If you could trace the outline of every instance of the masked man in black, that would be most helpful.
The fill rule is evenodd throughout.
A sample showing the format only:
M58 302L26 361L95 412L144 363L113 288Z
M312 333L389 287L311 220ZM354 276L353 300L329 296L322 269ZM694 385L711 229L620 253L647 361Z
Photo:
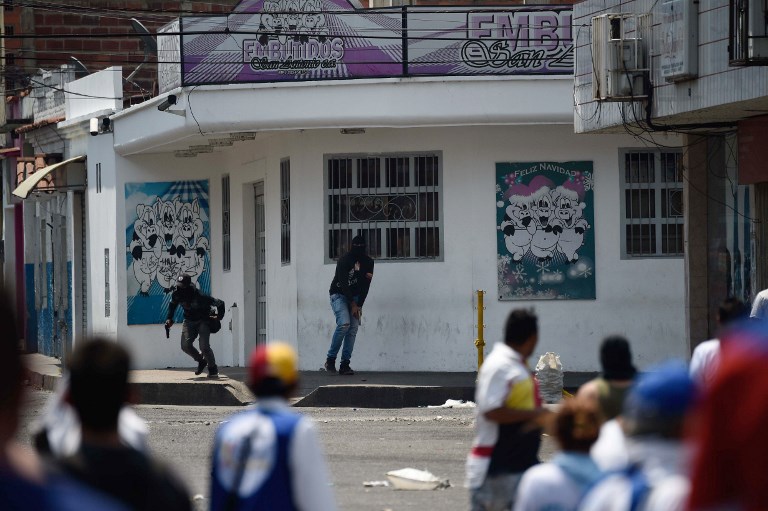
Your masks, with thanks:
M212 378L219 376L213 351L210 347L210 320L214 318L212 314L212 307L216 308L215 318L220 322L225 313L225 305L223 301L200 293L193 284L189 275L180 275L177 280L177 286L172 295L165 326L168 330L174 323L173 318L177 308L180 304L184 311L184 318L181 339L181 349L190 356L198 363L195 374L199 375L208 366L208 376ZM199 335L200 352L193 346L193 342Z
M329 372L336 373L335 362L339 349L342 348L341 364L338 372L342 375L355 375L350 366L350 361L362 312L362 306L367 296L373 275L374 260L367 255L365 239L358 235L352 239L351 250L338 260L334 277L329 291L331 306L335 315L336 327L334 331L324 368Z

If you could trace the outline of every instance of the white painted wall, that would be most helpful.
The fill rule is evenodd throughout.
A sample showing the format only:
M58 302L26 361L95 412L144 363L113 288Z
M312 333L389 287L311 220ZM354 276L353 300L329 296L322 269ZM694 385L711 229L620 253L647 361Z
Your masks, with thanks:
M238 142L231 148L183 159L164 154L114 159L118 178L112 204L117 213L113 227L104 219L101 228L108 239L117 232L116 245L121 256L125 250L124 184L128 182L209 179L211 204L212 295L225 300L228 310L223 330L214 336L212 346L222 367L248 353L242 346L233 354L231 333L227 330L232 302L239 304L239 328L246 344L253 341L254 279L252 184L263 180L266 197L268 284L268 337L297 342L302 369L317 369L323 362L334 325L327 292L335 267L324 262L323 154L341 153L443 151L443 179L444 262L378 262L353 358L353 368L364 370L468 371L476 368L474 290L486 289L486 349L499 338L506 315L513 307L534 306L540 317L541 339L537 354L552 351L559 353L567 371L598 370L598 345L606 334L624 333L633 344L637 364L641 367L670 356L685 356L683 259L621 260L620 251L618 148L643 146L629 136L578 136L569 125L541 125L537 126L371 129L364 135L341 135L336 129L281 132L255 142ZM594 164L597 279L597 301L499 302L496 298L495 162L592 160ZM126 268L122 257L115 260L119 290L112 314L118 314L118 335L132 346L138 367L192 366L192 362L179 348L180 326L174 327L171 341L165 340L162 325L125 325ZM291 158L292 260L286 267L280 263L279 200L279 160ZM232 272L221 270L221 173L230 173L232 204ZM103 209L90 208L90 213L109 215L110 209L105 200ZM89 154L89 174L96 159Z
M116 198L119 194L116 182L116 172L119 158L113 150L113 138L111 132L93 137L89 137L88 142L86 206L87 223L86 236L86 246L88 270L88 335L103 336L113 339L117 334L117 325L120 317L125 315L125 309L119 308L118 295L118 276L121 272L119 263L125 260L125 249L119 250L119 233L116 224L119 214L116 204ZM106 298L105 283L108 278L110 285L109 295L110 305L110 313L107 317L105 306ZM105 249L109 249L109 273L106 275ZM101 166L100 191L98 187L97 168Z
M486 289L486 341L499 340L506 315L513 307L533 305L540 316L541 340L538 352L557 351L568 371L598 370L597 350L603 336L622 332L633 342L639 366L670 356L685 356L683 259L621 261L620 250L618 147L637 147L642 144L627 136L590 137L573 135L571 126L548 126L369 130L365 135L345 136L332 131L299 134L305 153L293 170L301 176L292 191L298 203L293 228L299 244L299 307L298 328L301 366L305 369L318 368L324 359L334 324L327 293L335 266L323 263L324 219L316 213L323 209L322 155L328 153L442 150L443 158L444 262L426 263L378 262L353 358L353 367L368 370L468 371L476 368L474 290ZM499 302L496 298L495 163L507 161L541 161L593 160L596 183L595 214L598 300L592 301Z

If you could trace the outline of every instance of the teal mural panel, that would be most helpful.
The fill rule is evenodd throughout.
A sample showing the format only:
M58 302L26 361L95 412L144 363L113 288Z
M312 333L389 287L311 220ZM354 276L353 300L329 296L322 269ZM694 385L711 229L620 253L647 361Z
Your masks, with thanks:
M496 204L498 297L502 300L596 299L594 223L594 179L592 162L584 161L567 162L496 163Z
M193 282L203 294L210 294L210 253L209 186L207 180L193 181L130 183L125 184L126 215L127 324L159 324L165 321L171 296L177 277L182 274L190 274ZM181 309L178 309L176 320L181 320Z

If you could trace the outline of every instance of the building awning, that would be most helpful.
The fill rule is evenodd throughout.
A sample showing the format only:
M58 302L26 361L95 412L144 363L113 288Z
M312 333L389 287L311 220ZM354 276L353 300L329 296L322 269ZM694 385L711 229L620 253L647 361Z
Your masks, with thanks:
M11 156L16 156L20 154L21 152L21 148L19 147L7 147L5 148L1 148L0 151L0 158L5 158Z
M86 156L84 155L80 155L45 167L35 172L25 179L12 193L14 195L23 199L27 198L29 194L37 185L41 181L49 174L55 170L66 166L71 163L85 160Z

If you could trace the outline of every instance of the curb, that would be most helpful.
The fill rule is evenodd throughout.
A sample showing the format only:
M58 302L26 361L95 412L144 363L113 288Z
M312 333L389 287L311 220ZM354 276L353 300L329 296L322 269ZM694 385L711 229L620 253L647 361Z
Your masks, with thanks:
M331 385L319 387L305 397L294 403L294 407L341 407L364 408L405 408L435 405L442 405L449 399L470 401L474 399L474 387L405 386L385 385Z
M57 383L61 376L57 375L44 374L29 370L26 384L49 391L54 391L56 387Z
M153 383L145 382L133 383L139 393L139 404L150 405L208 406L244 406L254 402L254 398L243 382L231 381L226 383Z

